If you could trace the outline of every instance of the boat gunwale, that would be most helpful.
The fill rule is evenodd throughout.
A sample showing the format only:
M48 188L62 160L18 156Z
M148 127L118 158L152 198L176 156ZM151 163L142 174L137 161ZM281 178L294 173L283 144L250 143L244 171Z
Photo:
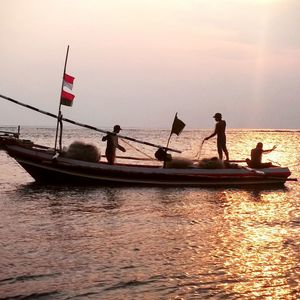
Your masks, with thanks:
M255 169L232 168L218 169L188 168L164 168L160 166L133 164L122 164L110 165L105 162L90 162L63 157L58 157L54 160L52 160L54 152L48 152L44 149L37 149L33 147L25 147L22 145L7 145L7 152L13 151L12 156L17 158L16 152L28 158L36 157L34 159L40 159L40 162L45 164L50 163L57 166L64 165L88 169L99 170L108 170L118 172L123 172L142 173L149 174L150 172L154 175L165 175L201 177L222 178L235 178L248 177L257 178L270 177L286 178L291 175L291 173L288 167L277 167L257 170ZM263 171L263 175L259 173Z

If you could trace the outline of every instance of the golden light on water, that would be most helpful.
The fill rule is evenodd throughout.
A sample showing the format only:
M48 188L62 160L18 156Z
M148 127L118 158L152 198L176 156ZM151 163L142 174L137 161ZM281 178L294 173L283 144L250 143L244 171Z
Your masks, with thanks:
M288 230L286 225L290 220L290 215L291 207L285 193L281 191L274 193L232 191L225 193L225 197L228 203L224 210L224 230L221 235L222 245L219 250L224 258L224 268L236 283L224 284L224 288L231 292L242 295L251 294L255 297L285 297L285 295L292 295L290 284L286 278L290 270L297 267L297 262L290 252L286 242L288 238L291 234Z

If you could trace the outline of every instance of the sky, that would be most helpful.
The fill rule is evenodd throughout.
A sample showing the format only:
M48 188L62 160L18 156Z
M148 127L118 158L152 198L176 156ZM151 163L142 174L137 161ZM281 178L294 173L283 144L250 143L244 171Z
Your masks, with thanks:
M300 113L300 0L73 0L0 0L1 5L0 18L0 94L55 114L58 110L66 50L70 46L67 67L67 73L75 77L72 93L76 96L72 107L62 106L63 117L94 126L111 127L116 123L126 128L170 128L175 114L186 123L187 128L214 128L213 114L221 112L229 128L299 129ZM56 120L0 99L0 125L56 126Z

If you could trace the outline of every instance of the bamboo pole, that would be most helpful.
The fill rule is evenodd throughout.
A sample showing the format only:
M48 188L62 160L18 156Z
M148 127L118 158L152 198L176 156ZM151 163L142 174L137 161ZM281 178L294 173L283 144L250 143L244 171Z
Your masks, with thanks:
M66 70L67 63L69 50L69 46L68 44L65 60L64 69L62 78L62 82L60 94L59 101L59 105L57 117L56 133L55 138L55 144L54 148L56 151L58 135L58 131L60 123L61 109L61 97L63 89L64 83L64 77ZM62 125L60 128L61 132L62 130ZM60 143L60 149L61 147L61 142ZM59 140L61 141L61 139ZM61 133L62 135L62 132Z
M4 99L9 101L27 108L46 115L57 119L58 118L55 114L44 111L30 105L21 102L16 100L0 94L0 97ZM157 148L162 148L162 149L178 153L181 153L181 151L175 149L164 147L163 146L144 141L143 141L126 136L121 135L117 134L120 138L126 139L134 142L146 145ZM112 132L101 129L95 127L90 125L77 122L74 121L70 119L61 117L61 120L69 123L89 129L100 132L106 134L113 134Z

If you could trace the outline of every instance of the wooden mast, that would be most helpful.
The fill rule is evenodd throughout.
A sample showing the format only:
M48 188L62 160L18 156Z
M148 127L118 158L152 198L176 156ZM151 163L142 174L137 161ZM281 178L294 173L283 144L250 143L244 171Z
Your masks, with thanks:
M64 69L62 78L62 82L60 94L59 101L59 105L57 119L56 133L55 138L55 144L54 148L56 151L57 145L58 133L59 127L60 125L60 133L62 136L62 123L61 104L61 97L63 89L64 83L64 76L66 72L66 68L67 64L69 50L69 46L68 44L65 60ZM61 147L61 142L60 143L60 149ZM61 141L61 139L59 140Z

